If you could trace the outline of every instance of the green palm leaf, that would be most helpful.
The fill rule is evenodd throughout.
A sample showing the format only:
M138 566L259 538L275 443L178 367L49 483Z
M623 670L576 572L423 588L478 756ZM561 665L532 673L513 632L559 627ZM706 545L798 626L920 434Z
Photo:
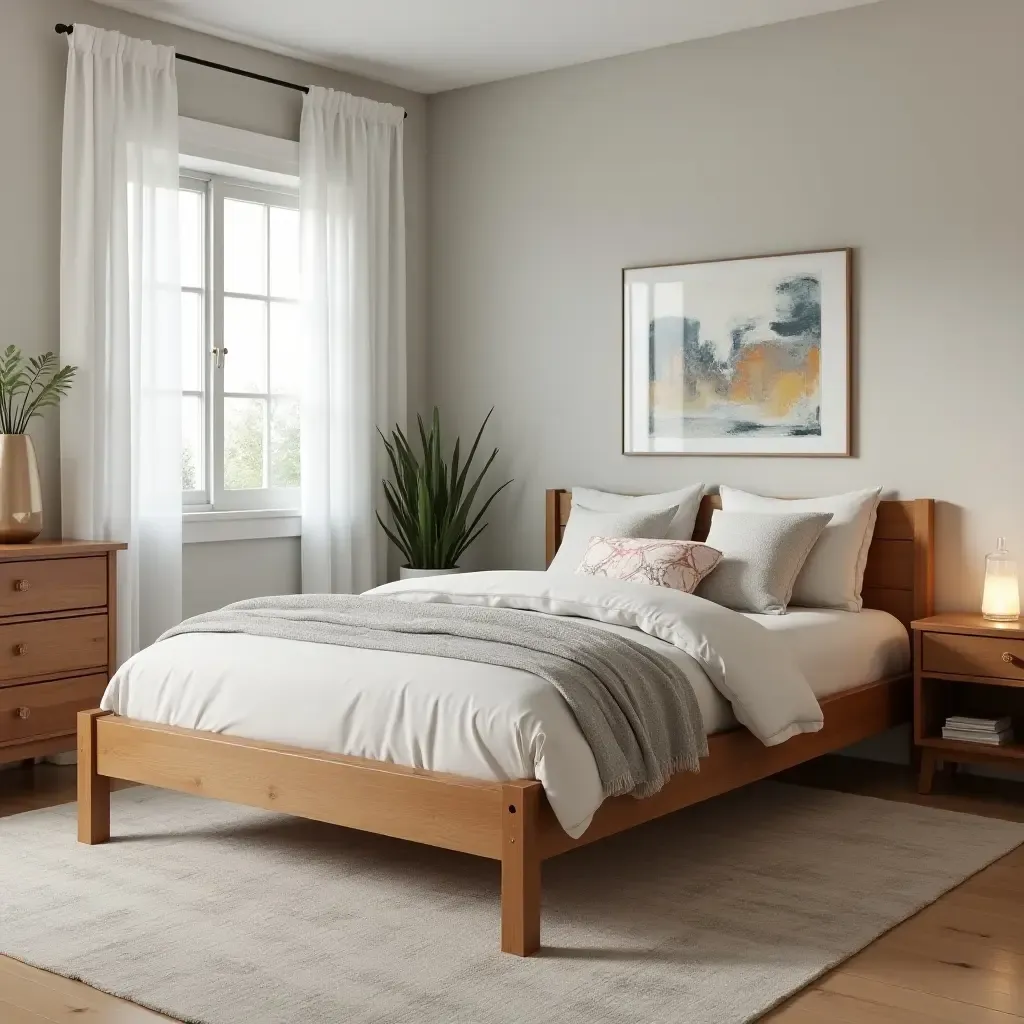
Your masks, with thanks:
M52 351L26 359L16 346L10 345L0 355L0 433L20 434L26 431L32 419L40 415L47 409L55 407L70 391L77 368L69 365L59 368L58 358Z

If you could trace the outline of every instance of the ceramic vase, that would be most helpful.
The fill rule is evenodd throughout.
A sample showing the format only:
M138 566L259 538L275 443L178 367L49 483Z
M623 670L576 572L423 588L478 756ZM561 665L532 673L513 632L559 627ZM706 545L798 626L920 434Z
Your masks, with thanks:
M455 574L463 572L460 567L441 569L415 568L407 566L400 566L400 580L408 579Z
M36 454L31 438L25 434L0 434L0 543L28 543L40 534L43 526L43 514L41 490Z

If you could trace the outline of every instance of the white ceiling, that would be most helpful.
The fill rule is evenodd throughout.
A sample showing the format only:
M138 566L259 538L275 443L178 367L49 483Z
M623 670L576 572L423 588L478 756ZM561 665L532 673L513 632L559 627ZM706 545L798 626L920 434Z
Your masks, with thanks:
M420 92L429 93L521 75L865 4L878 0L272 0L99 0L111 6L277 52L373 77Z

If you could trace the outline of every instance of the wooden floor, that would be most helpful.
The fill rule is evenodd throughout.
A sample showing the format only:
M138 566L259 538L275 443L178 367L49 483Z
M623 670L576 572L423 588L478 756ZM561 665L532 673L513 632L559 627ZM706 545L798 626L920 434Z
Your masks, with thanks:
M1008 1024L1024 1020L1024 846L960 886L797 995L765 1019L773 1024ZM945 780L931 797L917 796L907 769L832 756L795 769L784 776L789 781L1024 822L1024 785L967 777ZM86 987L0 956L0 1024L86 1024L152 1024L167 1018ZM0 773L0 816L74 800L74 768L39 767Z

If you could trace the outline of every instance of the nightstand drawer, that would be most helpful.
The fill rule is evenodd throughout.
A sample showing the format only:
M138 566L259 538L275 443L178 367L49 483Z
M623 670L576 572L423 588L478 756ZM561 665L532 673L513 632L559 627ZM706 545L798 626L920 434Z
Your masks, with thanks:
M56 675L101 668L105 669L108 663L108 619L106 614L0 625L0 685L12 681L48 675Z
M107 605L107 558L103 556L54 559L45 559L0 563L0 616L16 615L100 607Z
M922 669L924 673L934 672L946 674L997 678L1024 684L1024 640L1005 639L993 637L952 634L926 633L922 639Z
M0 756L3 751L3 745L74 733L78 711L97 707L107 684L106 674L100 674L71 679L0 688Z

